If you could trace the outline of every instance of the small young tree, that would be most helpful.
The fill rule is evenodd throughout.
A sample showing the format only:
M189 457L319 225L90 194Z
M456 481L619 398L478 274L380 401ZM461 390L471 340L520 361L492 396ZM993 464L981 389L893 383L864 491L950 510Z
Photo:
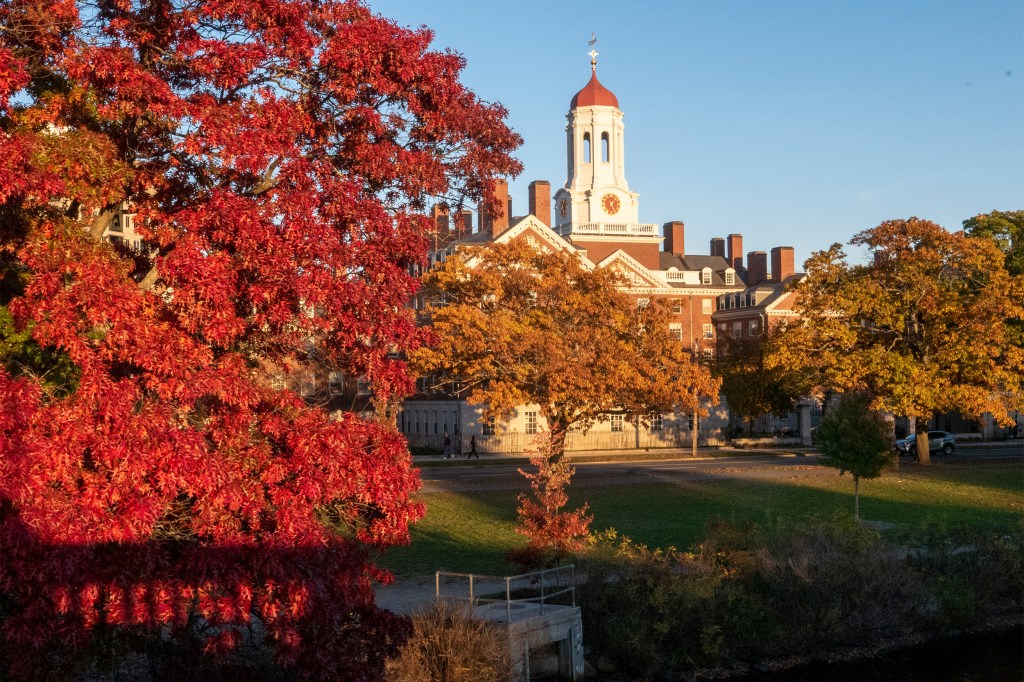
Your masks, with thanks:
M822 454L821 463L839 469L841 475L849 471L854 478L855 518L859 520L859 482L861 478L877 478L885 467L893 462L895 456L889 425L880 413L872 408L872 397L865 393L851 393L842 397L838 405L825 416L818 428L819 449Z
M574 470L564 458L553 457L552 449L557 441L548 430L537 435L530 463L537 471L518 470L530 483L531 493L521 493L518 497L519 506L517 510L520 526L515 530L528 539L526 548L513 551L509 557L514 561L529 568L547 564L556 563L569 553L583 550L589 535L589 525L593 517L587 514L588 508L586 504L576 510L567 510L568 495L566 490Z

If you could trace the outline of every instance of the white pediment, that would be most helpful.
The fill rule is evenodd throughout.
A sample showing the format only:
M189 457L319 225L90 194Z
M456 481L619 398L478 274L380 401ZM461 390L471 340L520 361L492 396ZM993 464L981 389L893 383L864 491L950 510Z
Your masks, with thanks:
M653 274L634 258L621 249L616 251L596 265L600 268L610 268L615 272L623 276L630 286L636 288L647 288L670 289L664 282Z

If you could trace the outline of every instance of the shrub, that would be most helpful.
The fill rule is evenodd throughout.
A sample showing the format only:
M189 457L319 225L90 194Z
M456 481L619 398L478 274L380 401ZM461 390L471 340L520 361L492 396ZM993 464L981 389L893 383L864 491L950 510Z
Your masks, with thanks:
M506 647L501 635L491 624L470 618L466 608L441 601L428 610L412 616L413 634L399 650L399 655L386 663L386 679L390 682L505 682L511 671Z

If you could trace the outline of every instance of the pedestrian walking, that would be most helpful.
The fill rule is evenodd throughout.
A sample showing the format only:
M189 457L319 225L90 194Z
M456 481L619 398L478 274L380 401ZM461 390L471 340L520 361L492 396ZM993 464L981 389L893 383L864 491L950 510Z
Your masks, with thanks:
M443 449L444 447L444 459L451 459L452 449L452 442L449 434L446 429L444 432Z
M470 450L468 455L467 460L475 456L478 460L479 458L477 451L477 445L475 435L472 435L470 441Z

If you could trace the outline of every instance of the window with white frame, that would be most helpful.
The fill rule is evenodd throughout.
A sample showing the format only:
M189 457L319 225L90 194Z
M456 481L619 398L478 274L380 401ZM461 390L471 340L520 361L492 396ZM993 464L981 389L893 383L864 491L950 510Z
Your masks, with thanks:
M487 436L493 436L495 432L495 423L493 419L487 419L482 421L482 435Z
M671 310L673 314L682 314L682 304L680 299L671 299Z
M743 331L743 326L742 322L733 322L732 333L734 338L738 338L742 337Z
M647 307L650 303L650 298L637 298L637 306L639 309L643 309Z
M655 414L651 416L650 431L655 432L659 432L663 431L664 424L663 421L663 415L659 414Z
M750 320L748 326L748 334L753 337L759 333L759 320Z
M669 326L670 338L677 341L682 341L682 323L670 323Z
M706 298L702 300L702 310L703 314L708 315L713 314L713 302L711 298Z
M527 411L525 414L525 434L534 434L538 433L538 411Z
M707 285L711 284L712 272L710 268L704 268L701 272L701 282L703 285Z
M704 338L713 338L713 324L707 323L703 325L703 334Z
M706 360L711 360L714 356L714 348L703 348L702 351L703 358Z
M624 419L622 414L612 414L611 417L611 432L623 432Z
M730 286L735 284L735 271L731 269L725 270L725 284Z

